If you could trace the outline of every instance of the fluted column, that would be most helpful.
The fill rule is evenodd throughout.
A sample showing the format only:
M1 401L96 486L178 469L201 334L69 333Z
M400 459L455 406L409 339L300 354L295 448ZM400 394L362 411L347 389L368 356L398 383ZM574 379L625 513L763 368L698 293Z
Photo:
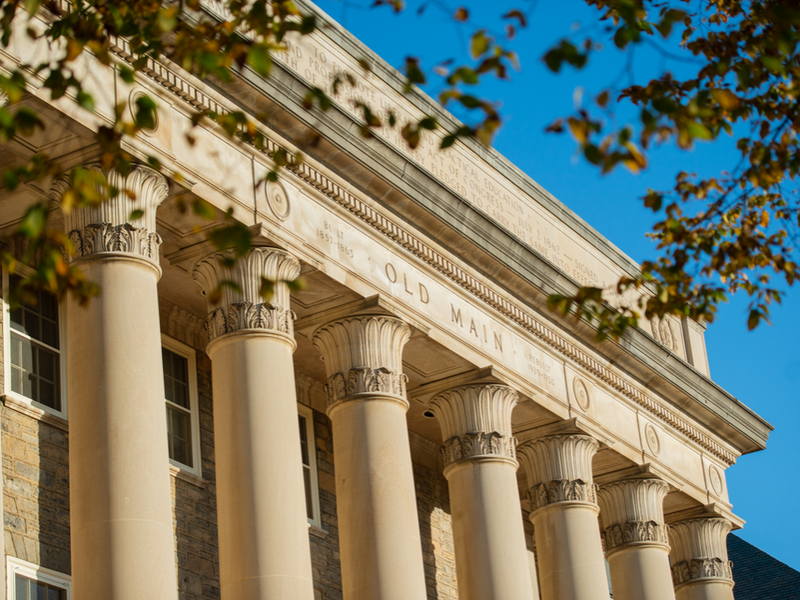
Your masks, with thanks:
M613 591L615 600L675 600L670 571L668 529L663 517L663 501L670 488L665 482L657 479L631 479L611 483L600 487L598 497L601 510L600 518Z
M712 517L685 520L670 524L669 533L673 581L677 600L734 600L731 564L728 559L726 541L732 527L731 522L724 518Z
M212 361L221 594L222 600L310 600L314 599L292 353L296 347L287 281L295 279L300 273L300 263L286 252L275 248L257 247L230 268L224 266L226 255L213 255L198 263L192 273L207 295L225 280L238 284L240 291L225 285L220 304L209 303L207 352ZM260 297L262 277L274 282L274 295L268 304Z
M100 285L101 294L84 307L71 298L67 300L67 358L70 434L70 508L73 597L85 600L177 599L176 559L174 545L157 288L160 238L156 232L155 210L168 194L168 184L160 174L139 165L126 178L114 171L105 174L111 186L135 193L135 201L123 191L117 197L95 207L75 208L65 213L65 229L76 248L76 258L87 277ZM66 179L55 180L50 194L59 202L69 185ZM128 219L134 209L144 210L144 216L134 221Z
M456 388L435 397L429 406L439 421L443 433L445 462L444 474L449 485L459 596L460 600L533 600L531 572L527 554L517 480L516 439L512 436L511 413L517 402L517 393L511 388L501 385L473 385Z
M402 350L410 335L409 327L397 318L381 316L363 316L338 320L322 327L313 335L313 341L324 357L327 374L328 413L332 421L343 594L345 600L424 600L426 596L418 517L408 434L405 414L409 406L406 396L406 377L402 371Z
M520 445L519 455L527 474L530 487L531 519L534 526L539 559L540 593L543 600L609 600L609 595L598 521L599 509L596 498L596 489L592 475L592 459L598 447L597 441L587 435L551 435Z

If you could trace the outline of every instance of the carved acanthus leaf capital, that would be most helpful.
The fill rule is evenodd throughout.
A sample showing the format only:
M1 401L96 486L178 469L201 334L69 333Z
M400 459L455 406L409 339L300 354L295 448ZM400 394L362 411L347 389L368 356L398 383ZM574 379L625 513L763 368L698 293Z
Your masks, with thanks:
M673 581L676 586L699 579L712 578L732 580L731 566L727 554L727 537L732 528L731 522L722 517L705 517L680 521L671 525L669 531L669 538L671 547L670 558L672 564Z
M533 485L529 490L528 495L532 512L552 504L567 502L580 502L597 504L597 485L580 479L572 480L561 479Z
M598 489L598 502L601 509L600 520L607 551L628 543L641 542L651 542L669 545L668 528L664 522L663 511L663 502L669 490L668 484L658 479L629 479L606 484Z
M265 330L283 333L292 337L294 315L290 308L290 292L286 282L296 279L300 272L300 265L298 260L286 252L277 248L257 247L236 261L232 267L227 267L224 259L231 259L230 253L219 253L205 258L194 267L193 276L207 295L225 281L234 282L239 289L228 286L222 287L222 300L217 304L209 303L209 313L207 326L209 342L225 334L243 330ZM262 278L273 282L273 295L270 302L265 302L261 295Z
M135 164L127 177L114 170L106 172L97 164L82 167L105 178L110 187L120 191L116 196L96 205L73 208L64 214L65 230L75 249L75 259L103 252L134 254L158 263L161 239L156 230L156 209L168 196L169 186L164 176L150 168ZM50 194L53 200L61 204L64 195L71 186L69 174L55 180L51 185ZM142 215L134 220L129 217L136 211L142 211Z
M394 317L370 315L337 320L320 328L313 336L313 342L324 358L328 379L326 391L330 407L342 400L366 394L392 397L406 404L406 376L402 370L402 351L410 336L410 329L406 323Z
M518 400L518 394L509 386L494 384L460 386L437 395L428 405L439 421L445 441L443 449L443 453L446 465L456 461L469 458L493 456L516 460L516 439L512 436L511 417L512 411Z

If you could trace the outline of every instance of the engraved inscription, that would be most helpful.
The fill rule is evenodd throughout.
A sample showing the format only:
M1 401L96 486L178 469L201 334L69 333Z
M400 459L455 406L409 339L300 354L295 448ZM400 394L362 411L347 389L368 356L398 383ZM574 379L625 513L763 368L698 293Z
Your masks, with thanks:
M493 348L503 353L503 339L502 335L489 327L487 328L486 324L464 312L463 316L461 308L456 308L451 302L450 306L451 314L451 323L468 332L468 334L477 338L488 344L493 343Z
M353 249L345 243L345 233L335 225L326 220L324 221L323 228L317 228L317 237L321 240L326 242L332 247L336 247L341 252L352 259L355 253Z

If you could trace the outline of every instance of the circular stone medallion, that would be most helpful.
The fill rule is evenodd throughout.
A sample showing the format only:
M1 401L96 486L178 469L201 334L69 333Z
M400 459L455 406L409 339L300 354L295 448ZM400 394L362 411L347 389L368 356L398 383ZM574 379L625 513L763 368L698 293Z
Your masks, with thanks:
M580 408L585 411L589 409L590 405L590 397L587 385L581 378L575 377L573 384L573 389L576 401Z
M140 98L146 98L147 94L141 89L135 89L130 92L128 102L128 107L131 117L135 124L141 126L141 124L137 122L138 107L137 102ZM149 136L153 135L158 129L159 125L159 119L158 110L155 110L153 114L153 127L143 127L141 131L144 135Z
M723 486L721 473L717 467L713 465L709 465L709 479L710 485L712 490L716 495L721 496L723 491Z
M283 221L287 219L291 211L291 207L288 194L283 186L280 182L268 182L266 188L266 197L267 203L271 211L279 220Z
M655 456L659 455L660 449L660 441L657 432L655 428L652 424L648 423L645 427L644 433L647 445L651 453Z

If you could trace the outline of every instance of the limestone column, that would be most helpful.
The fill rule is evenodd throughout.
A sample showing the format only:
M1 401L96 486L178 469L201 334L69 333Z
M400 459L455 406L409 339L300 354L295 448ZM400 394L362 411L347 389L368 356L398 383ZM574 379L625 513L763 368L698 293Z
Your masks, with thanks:
M287 253L276 248L256 247L231 268L224 267L223 255L217 254L200 261L192 273L207 295L225 280L238 284L241 291L224 286L220 304L209 303L207 352L212 362L221 594L222 600L313 600L314 596L292 355L296 347L287 281L297 278L300 271L300 263ZM274 282L274 297L267 304L260 295L262 277Z
M113 171L105 175L112 186L135 193L135 202L122 191L118 197L95 207L76 208L65 213L65 229L76 248L76 260L88 278L100 284L101 294L82 307L70 297L67 302L67 327L66 350L69 405L70 514L73 597L85 600L177 599L176 556L174 546L157 287L161 272L159 265L160 236L156 233L156 209L168 194L168 184L160 174L139 165L125 178ZM53 183L52 194L58 201L69 186L62 178ZM144 210L144 216L134 221L128 218L135 209Z
M628 479L601 486L598 493L600 518L613 591L615 600L675 600L670 571L668 529L663 516L663 501L670 488L666 483L657 479Z
M610 600L598 520L599 509L596 499L596 489L592 475L592 458L598 447L597 441L586 435L570 434L538 438L519 446L519 456L526 470L530 487L531 519L534 526L539 563L540 591L542 600Z
M517 393L511 388L501 385L473 385L456 388L436 396L430 403L430 408L440 422L444 441L445 468L443 473L448 480L460 600L534 600L533 591L517 482L516 439L512 436L511 413L517 402Z
M673 581L677 600L734 600L731 564L728 560L726 541L732 527L729 520L719 517L707 517L684 520L671 524L669 532Z
M344 600L424 600L426 596L418 516L406 419L409 404L406 398L406 377L402 370L402 350L410 335L409 327L397 318L382 316L361 316L338 320L323 326L313 335L313 342L323 355L327 372L328 413L332 421L343 594Z

